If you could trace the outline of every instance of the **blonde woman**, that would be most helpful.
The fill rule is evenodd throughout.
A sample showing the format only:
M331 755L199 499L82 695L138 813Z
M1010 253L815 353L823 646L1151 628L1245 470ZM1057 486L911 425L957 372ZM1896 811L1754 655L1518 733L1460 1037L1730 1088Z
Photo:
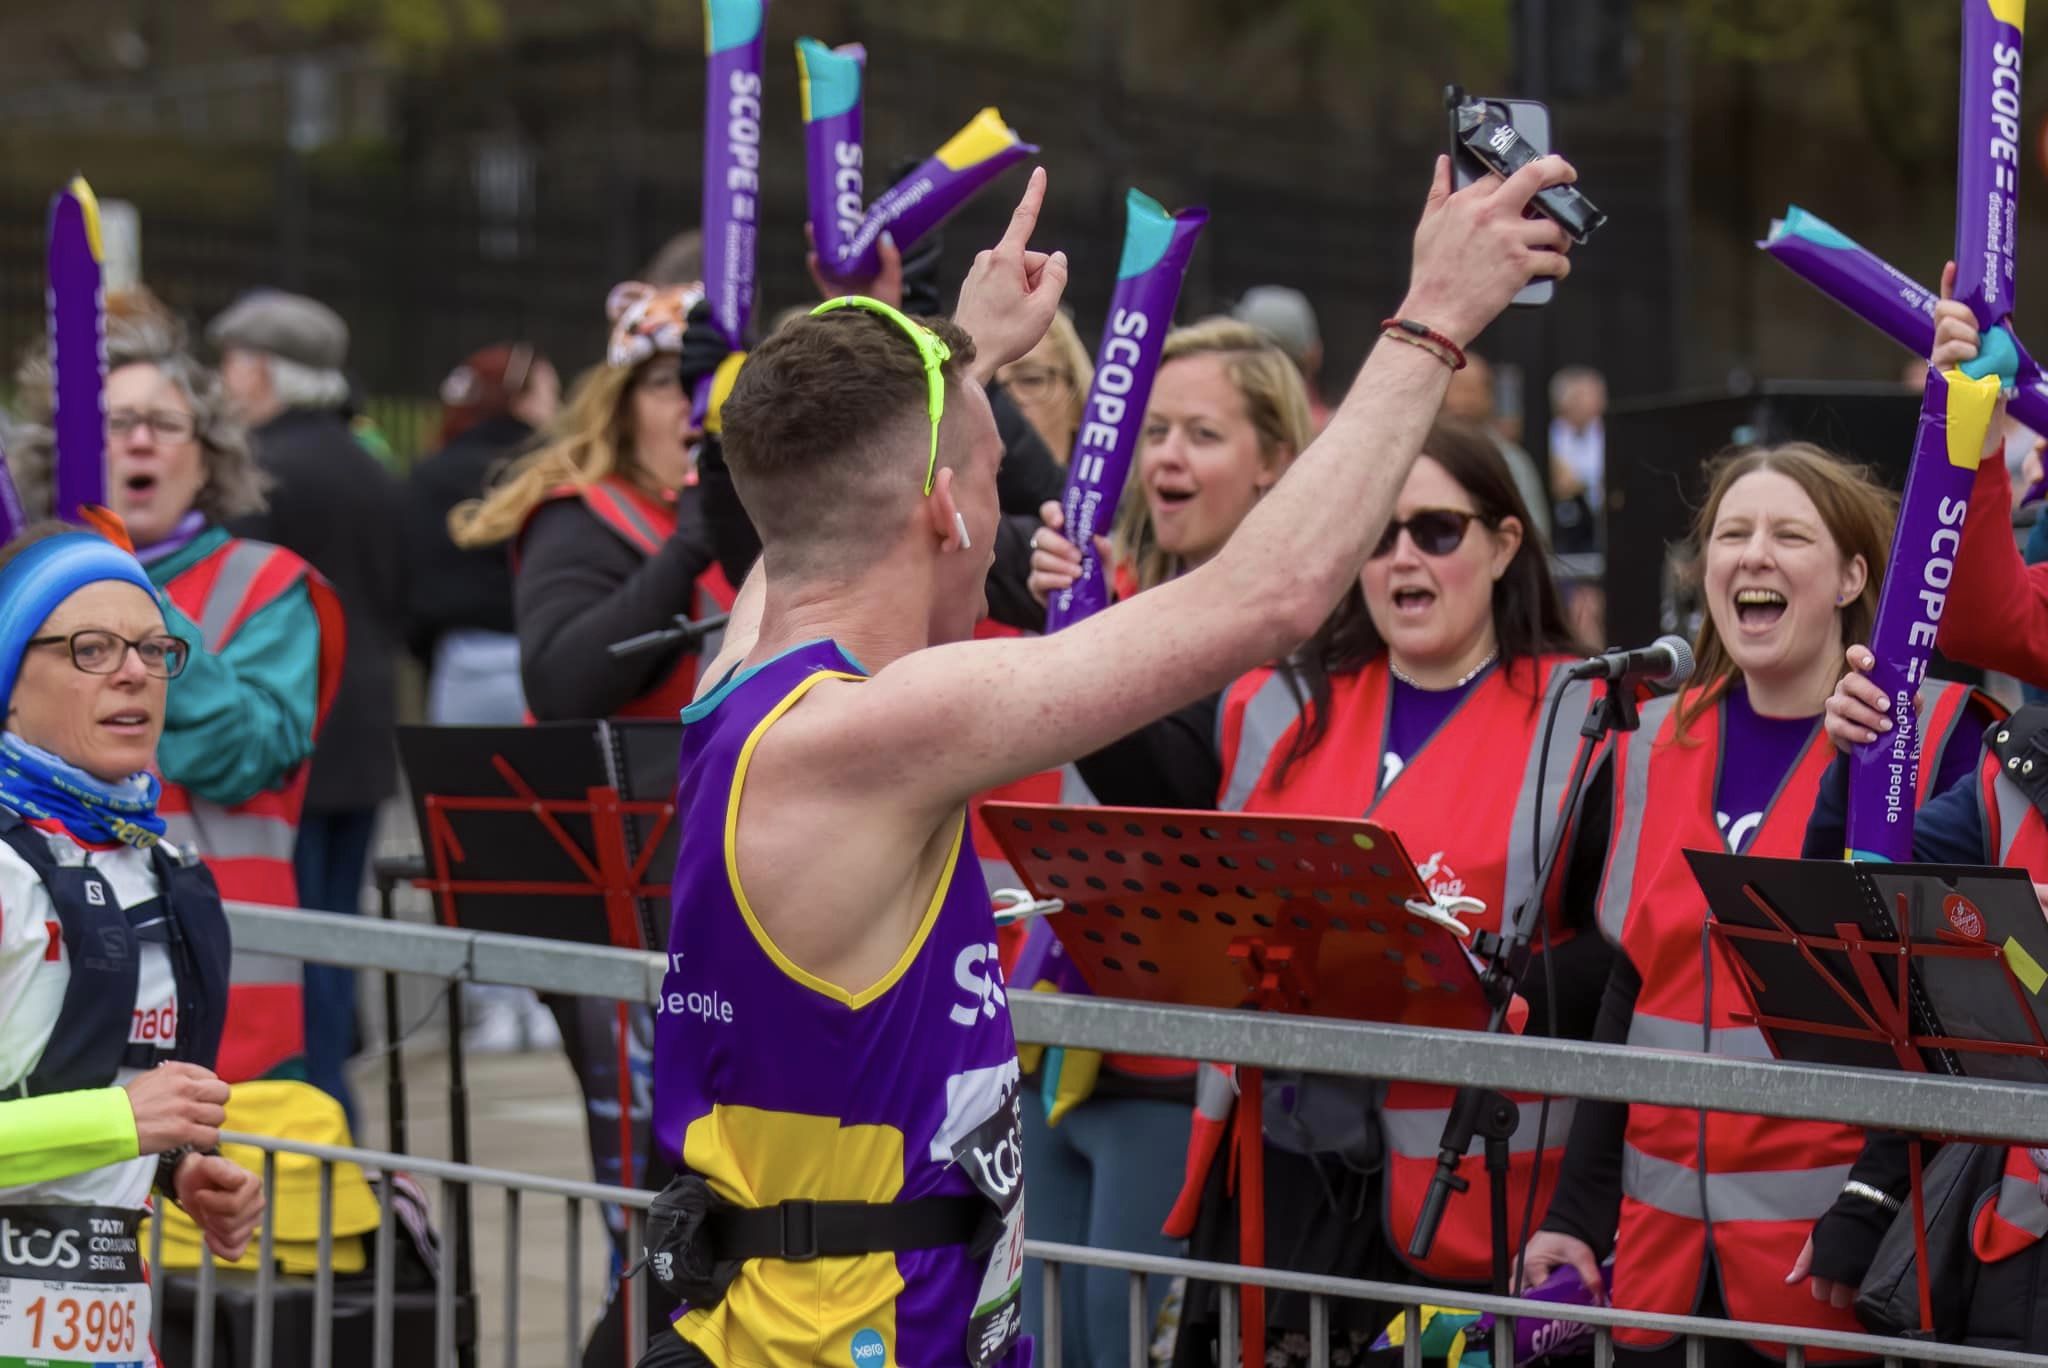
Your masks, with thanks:
M1263 331L1228 317L1215 317L1172 331L1165 343L1135 461L1110 544L1114 586L1119 597L1151 588L1210 559L1313 435L1307 395L1299 373L1284 351ZM1062 520L1057 504L1041 510L1047 526L1034 535L1031 592L1041 602L1073 581L1080 553L1057 532Z
M1045 337L1024 357L998 370L997 379L1062 468L1068 463L1080 426L1085 400L1093 380L1094 366L1070 316L1062 310Z
M509 545L515 566L515 615L526 699L535 718L675 717L693 693L698 655L687 645L617 662L605 653L611 643L668 626L679 613L700 616L729 601L702 526L692 482L692 451L703 435L689 421L693 382L682 351L688 317L702 293L691 287L656 287L634 282L615 287L608 302L612 331L605 362L582 375L539 449L520 460L484 499L459 505L449 517L450 532L461 547Z

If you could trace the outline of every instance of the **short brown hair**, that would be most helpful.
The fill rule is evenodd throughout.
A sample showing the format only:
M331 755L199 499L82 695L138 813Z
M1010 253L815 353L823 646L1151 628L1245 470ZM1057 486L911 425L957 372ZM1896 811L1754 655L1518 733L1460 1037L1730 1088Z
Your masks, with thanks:
M922 491L928 428L928 386L920 351L894 322L864 310L846 308L797 320L772 336L749 356L723 408L724 451L739 493L770 554L784 559L793 574L845 568L843 547L876 546L867 536L907 491ZM975 355L972 339L948 319L919 319L952 350L943 370L951 400L961 393L965 372ZM958 404L950 402L941 433L940 464L955 465L959 459L947 434L956 431Z

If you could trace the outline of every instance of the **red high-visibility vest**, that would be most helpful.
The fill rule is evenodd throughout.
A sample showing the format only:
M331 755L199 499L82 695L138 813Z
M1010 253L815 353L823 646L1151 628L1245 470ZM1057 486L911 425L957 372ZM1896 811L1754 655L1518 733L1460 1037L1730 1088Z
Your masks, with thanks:
M166 780L158 805L171 841L196 850L214 876L224 900L298 907L293 857L311 761L298 764L278 785L231 807L212 802ZM284 548L248 539L230 539L163 586L171 601L200 629L199 648L218 655L247 620L304 582L320 624L316 737L339 684L345 649L345 623L339 600L327 582L303 559ZM226 1082L255 1079L303 1052L302 970L299 961L238 951L233 956L228 1012L216 1070Z
M1561 679L1568 656L1513 661L1488 673L1384 789L1378 787L1393 690L1385 659L1331 680L1330 726L1315 748L1292 765L1283 784L1279 774L1303 720L1301 707L1284 678L1270 668L1245 676L1227 692L1219 721L1224 788L1218 806L1227 810L1370 818L1398 834L1434 893L1483 900L1487 911L1467 921L1477 930L1495 931L1532 890L1537 778L1543 781L1542 833L1562 819L1567 779L1583 742L1578 732L1593 686ZM1479 1282L1490 1277L1493 1234L1482 1144L1476 1142L1459 1168L1470 1187L1451 1196L1429 1257L1415 1264L1406 1253L1437 1163L1440 1139L1454 1099L1453 1088L1390 1083L1379 1113L1387 1157L1384 1217L1390 1244L1419 1274L1438 1281ZM1545 1210L1571 1126L1572 1099L1552 1099L1545 1121L1539 1095L1509 1094L1521 1107L1520 1125L1511 1141L1510 1212L1518 1223L1532 1182L1538 1186L1537 1212ZM1544 902L1552 946L1570 937L1560 910L1561 876ZM1539 753L1550 688L1567 688L1547 757Z
M1622 1197L1610 1293L1617 1308L1677 1315L1696 1311L1710 1245L1730 1319L1851 1332L1860 1329L1852 1310L1815 1300L1804 1284L1784 1282L1816 1221L1833 1205L1864 1143L1861 1129L1833 1124L1635 1104L1629 1105L1622 1160ZM1678 735L1679 697L1663 697L1643 706L1642 727L1614 750L1615 822L1600 899L1600 927L1627 955L1643 981L1627 1040L1633 1045L1752 1058L1772 1057L1763 1034L1748 1022L1737 969L1724 948L1704 934L1709 912L1683 852L1726 849L1714 809L1726 704L1706 708ZM1797 857L1833 749L1816 717L1812 739L1770 803L1744 852L1761 857ZM1927 799L1944 750L1973 695L1967 688L1930 681L1923 688L1924 743L1918 777L1919 799ZM1662 1332L1616 1328L1618 1342L1647 1349L1671 1341Z
M674 502L657 499L618 475L584 484L557 486L533 511L559 499L577 498L608 528L645 556L652 557L675 530L679 516ZM716 656L722 633L708 635L697 650L683 655L672 670L647 693L618 710L615 717L675 720L694 698L701 662ZM699 620L731 609L737 592L716 562L696 579L690 613Z

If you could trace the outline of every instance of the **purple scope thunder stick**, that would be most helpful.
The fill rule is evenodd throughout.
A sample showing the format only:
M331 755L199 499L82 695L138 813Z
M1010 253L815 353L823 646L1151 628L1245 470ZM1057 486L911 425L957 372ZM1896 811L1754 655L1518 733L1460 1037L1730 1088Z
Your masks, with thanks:
M702 224L705 284L712 320L733 350L744 349L753 304L761 181L764 0L706 0L707 73ZM701 427L707 412L714 376L705 376L693 395L692 423Z
M850 260L870 260L883 230L889 231L898 250L904 250L951 215L1007 168L1040 150L1037 146L1023 142L993 106L984 109L924 162L889 189L869 209L857 232L844 248Z
M865 219L862 85L865 50L859 43L831 48L809 37L796 42L800 97L805 134L808 212L820 268L834 280L866 280L874 278L880 264L873 247L858 255L849 250Z
M1930 374L1870 645L1876 664L1871 677L1891 698L1892 731L1852 752L1848 795L1847 854L1851 859L1909 860L1921 745L1914 699L1933 649L1975 476L1999 392L2015 374L2017 357L2011 348L1988 347L1967 366ZM2012 307L2012 250L2017 187L2022 0L1965 0L1964 9L1956 232L1957 297L1972 308L1981 330L2004 323Z
M1094 540L1112 527L1143 426L1149 396L1194 244L1209 216L1205 208L1189 208L1170 215L1159 203L1134 188L1127 196L1127 224L1117 282L1072 457L1063 502L1064 534L1083 554L1082 576L1048 603L1046 629L1049 633L1101 610L1108 604L1109 586Z
M1756 244L1770 256L1916 356L1928 357L1934 344L1933 309L1939 295L1907 276L1816 216L1794 205L1783 219L1773 221L1768 239ZM2002 323L1983 332L1981 355L2003 374L2002 352L2010 348L2017 387L2009 402L2011 413L2033 431L2048 432L2048 381L2010 328Z
M81 507L106 505L106 436L103 397L105 370L104 313L101 234L97 201L83 177L76 177L51 202L48 224L47 267L47 321L52 372L54 457L52 512L62 520L79 523Z

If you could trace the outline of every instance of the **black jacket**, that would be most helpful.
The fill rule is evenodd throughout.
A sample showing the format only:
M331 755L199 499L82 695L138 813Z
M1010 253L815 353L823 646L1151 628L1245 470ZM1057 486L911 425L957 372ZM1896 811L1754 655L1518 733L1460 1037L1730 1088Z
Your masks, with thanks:
M541 721L607 718L652 690L674 669L687 650L678 646L614 661L606 651L610 644L671 626L675 616L692 612L695 580L714 563L695 489L686 489L679 500L677 530L653 556L645 556L602 522L580 499L556 499L535 512L521 537L514 591L523 685L530 710Z
M480 497L495 472L535 435L531 427L508 414L481 422L415 467L405 488L405 545L408 569L405 597L407 644L415 655L428 662L440 636L452 630L475 629L509 634L514 631L513 578L509 550L505 545L465 550L454 545L448 530L448 515L460 502Z
M306 799L308 812L345 812L373 808L396 791L396 657L401 633L404 554L399 529L402 500L399 483L354 438L341 414L294 408L251 431L256 460L272 479L268 511L234 521L231 532L284 546L305 558L335 587L346 618L347 646L340 687L317 743Z

